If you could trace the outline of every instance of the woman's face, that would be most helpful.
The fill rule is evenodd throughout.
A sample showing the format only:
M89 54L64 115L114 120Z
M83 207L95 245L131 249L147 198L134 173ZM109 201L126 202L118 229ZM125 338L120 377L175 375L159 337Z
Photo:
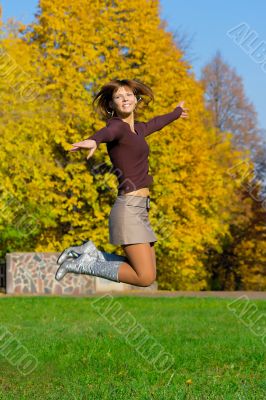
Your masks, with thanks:
M129 115L133 112L135 108L137 103L137 99L132 90L132 89L126 86L122 86L124 87L119 87L117 91L113 92L112 101L111 103L110 101L110 106L115 110L117 115L120 116L124 117Z

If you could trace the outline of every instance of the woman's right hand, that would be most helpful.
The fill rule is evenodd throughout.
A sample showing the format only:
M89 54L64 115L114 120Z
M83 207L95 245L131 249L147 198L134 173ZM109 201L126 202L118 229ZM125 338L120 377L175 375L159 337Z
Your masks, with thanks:
M79 142L71 144L74 147L68 151L72 151L72 152L80 150L84 148L86 149L90 149L90 151L87 157L88 160L93 154L97 148L97 144L95 140L90 139L86 139L86 140Z

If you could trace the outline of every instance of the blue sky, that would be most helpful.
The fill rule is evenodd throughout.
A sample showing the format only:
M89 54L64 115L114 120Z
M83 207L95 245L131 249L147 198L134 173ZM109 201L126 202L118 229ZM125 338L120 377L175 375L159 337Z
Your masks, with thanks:
M173 31L178 30L193 38L189 51L191 55L193 69L197 78L199 78L201 69L213 56L219 48L224 59L243 79L246 94L257 110L260 128L266 129L266 103L265 99L266 87L266 47L265 48L265 57L262 51L261 62L255 60L251 53L257 45L266 46L266 28L265 18L266 12L266 2L259 0L255 0L251 3L238 0L232 1L215 2L211 0L192 0L185 2L174 0L160 0L160 10L161 18L167 22L167 30ZM0 0L3 7L3 16L5 21L8 17L14 17L26 23L32 21L38 4L38 0ZM245 50L232 39L228 36L227 31L244 23L250 33L252 30L256 43ZM265 61L265 67L261 68Z

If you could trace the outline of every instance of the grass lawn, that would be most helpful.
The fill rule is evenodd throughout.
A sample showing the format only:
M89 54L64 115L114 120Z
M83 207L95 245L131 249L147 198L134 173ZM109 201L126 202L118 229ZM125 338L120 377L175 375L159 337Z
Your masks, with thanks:
M234 399L241 400L266 399L266 384L265 361L266 340L260 333L265 327L266 302L262 300L254 300L250 301L251 308L242 319L232 311L232 299L183 297L157 298L103 295L92 297L12 297L0 299L0 399L33 400L47 399L86 400L120 400L138 399L145 400ZM253 318L253 328L247 327L251 320L252 309L260 316L256 325ZM240 308L244 305L245 299L237 303ZM15 350L17 345L21 345L20 349Z

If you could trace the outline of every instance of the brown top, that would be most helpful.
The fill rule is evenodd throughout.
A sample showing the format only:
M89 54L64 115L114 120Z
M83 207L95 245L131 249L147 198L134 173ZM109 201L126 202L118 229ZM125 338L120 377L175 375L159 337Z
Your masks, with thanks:
M134 125L135 133L131 131L130 125L119 117L113 117L107 120L106 127L104 127L88 138L96 141L97 146L101 143L107 143L107 149L109 156L114 168L114 172L118 179L118 195L122 195L141 188L150 186L153 182L153 177L148 175L149 167L148 163L149 147L145 139L145 137L156 131L160 130L166 125L179 118L183 111L182 107L178 106L172 112L155 117L147 122L141 122L135 121Z

